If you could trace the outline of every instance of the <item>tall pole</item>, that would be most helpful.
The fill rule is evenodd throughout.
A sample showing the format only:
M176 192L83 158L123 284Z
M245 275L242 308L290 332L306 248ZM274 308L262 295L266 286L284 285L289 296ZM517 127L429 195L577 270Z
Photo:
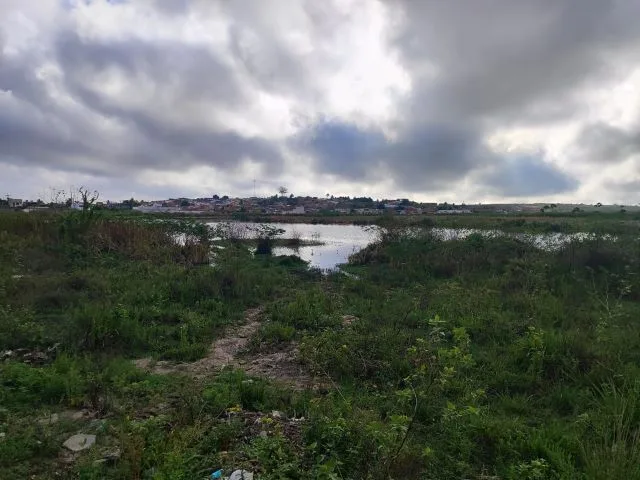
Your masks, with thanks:
M257 180L253 179L253 196L255 199L256 195L256 181Z

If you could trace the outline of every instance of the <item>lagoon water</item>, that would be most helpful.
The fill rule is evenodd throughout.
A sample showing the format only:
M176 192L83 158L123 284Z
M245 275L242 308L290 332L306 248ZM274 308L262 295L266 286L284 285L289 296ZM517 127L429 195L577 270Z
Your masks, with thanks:
M375 239L375 233L366 227L351 225L329 225L294 223L273 223L268 225L282 229L286 232L280 238L289 238L298 237L304 240L316 240L324 244L316 246L302 246L297 248L281 247L274 248L274 255L297 255L304 260L310 262L310 266L325 270L333 270L339 265L347 262L349 256L365 247ZM251 237L253 229L260 225L255 223L238 223L233 226L245 230L245 237ZM218 226L217 222L208 224L213 227Z
M377 238L375 228L369 228L355 225L335 224L328 225L297 223L269 223L270 226L284 230L280 238L291 238L298 237L304 240L316 240L324 244L316 246L302 246L297 248L283 247L274 248L274 255L297 255L304 260L309 262L310 266L325 270L334 270L341 264L347 263L349 256L365 247ZM487 238L501 236L510 236L531 244L536 247L547 250L554 250L573 240L583 240L595 238L595 234L585 233L508 233L498 230L491 230L440 228L414 229L413 233L417 235L429 232L436 238L443 241L462 239L472 234L477 233ZM254 229L261 224L246 222L226 222L231 224L239 235L249 239L254 233ZM215 228L221 222L214 222L207 224ZM609 235L606 239L614 239Z

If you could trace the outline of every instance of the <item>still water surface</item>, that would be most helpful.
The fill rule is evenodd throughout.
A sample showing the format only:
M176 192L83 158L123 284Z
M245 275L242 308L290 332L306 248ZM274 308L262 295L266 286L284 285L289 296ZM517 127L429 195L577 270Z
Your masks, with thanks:
M278 247L274 249L274 255L297 255L304 260L309 262L310 266L325 270L333 270L339 265L347 262L349 256L365 247L375 239L375 233L360 226L350 225L330 225L273 223L268 225L285 230L285 233L279 238L288 238L299 237L304 240L316 240L324 244L316 246L302 246L296 249L287 247ZM248 235L260 224L253 223L237 223L238 228L244 228ZM218 223L209 223L214 228Z
M289 238L298 237L304 240L316 240L324 244L317 246L302 246L296 249L287 247L278 247L274 249L274 255L297 255L304 260L309 262L310 266L325 270L334 270L341 264L347 263L349 256L365 247L377 238L375 229L352 225L323 225L296 223L274 223L269 225L286 231L280 238ZM465 238L472 234L477 233L487 238L502 236L510 236L531 244L536 247L547 250L555 250L572 240L583 240L595 238L595 234L587 233L545 233L541 234L525 233L508 233L498 230L435 228L431 229L413 229L413 234L418 235L430 232L435 238L445 241ZM240 232L244 231L244 237L250 237L259 224L255 223L231 222ZM207 223L214 228L219 222ZM610 235L604 239L614 239Z

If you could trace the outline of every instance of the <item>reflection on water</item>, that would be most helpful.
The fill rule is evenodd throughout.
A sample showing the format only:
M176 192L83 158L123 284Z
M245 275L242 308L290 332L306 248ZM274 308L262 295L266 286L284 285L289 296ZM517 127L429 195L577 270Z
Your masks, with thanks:
M334 270L338 265L347 263L349 256L365 247L375 239L376 235L374 230L352 225L326 225L277 223L272 225L285 231L279 238L298 238L323 242L320 246L302 246L297 248L283 247L274 248L274 255L297 255L304 260L309 262L311 266L325 270ZM581 241L596 238L596 234L590 233L509 233L498 230L435 228L430 229L417 228L409 230L408 234L419 235L430 234L439 240L446 241L466 238L472 234L479 234L486 238L503 237L510 237L519 239L541 249L554 250L573 240ZM254 235L254 228L260 224L250 223L233 222L233 227L236 234L248 238ZM607 235L599 237L605 240L615 240L614 236ZM216 222L208 224L213 227L220 224Z
M340 264L346 263L350 255L362 249L374 240L374 233L362 227L353 225L326 225L277 223L279 224L269 224L286 231L279 238L291 238L298 237L304 240L312 240L324 243L317 246L302 246L297 248L281 247L274 248L274 255L297 255L304 260L310 262L310 266L326 270L333 270ZM241 230L237 233L242 234L242 228L246 237L252 237L254 228L260 224L253 223L238 223L234 226ZM209 223L214 228L219 223Z
M580 232L574 233L538 233L516 232L506 232L499 230L493 230L440 228L433 228L431 231L435 238L445 241L465 238L472 234L479 234L486 238L508 237L517 239L530 244L537 248L550 251L559 249L564 245L574 240L581 241L590 240L598 238L605 240L616 240L612 235L597 235L593 233Z

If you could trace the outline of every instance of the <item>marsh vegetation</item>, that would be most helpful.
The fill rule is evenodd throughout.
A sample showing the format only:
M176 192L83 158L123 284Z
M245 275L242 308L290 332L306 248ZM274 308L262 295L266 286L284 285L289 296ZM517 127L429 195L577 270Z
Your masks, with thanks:
M295 256L254 255L242 243L193 221L153 221L143 217L86 216L81 213L43 214L5 213L0 223L0 478L201 479L218 469L247 468L263 479L460 479L640 479L640 246L638 225L615 218L598 223L598 229L566 227L566 231L593 231L594 237L569 239L554 249L539 248L517 236L472 234L443 240L425 223L422 235L406 235L406 224L385 219L372 243L354 254L343 269L353 275L320 272ZM245 336L230 362L202 363L227 338ZM65 451L61 443L76 433L96 434L96 445L75 455ZM139 367L142 357L165 366L165 370ZM533 231L527 220L506 230ZM304 373L307 383L287 381L294 372ZM266 358L281 375L264 375ZM250 328L244 328L246 311L255 312ZM198 363L197 375L186 366Z

